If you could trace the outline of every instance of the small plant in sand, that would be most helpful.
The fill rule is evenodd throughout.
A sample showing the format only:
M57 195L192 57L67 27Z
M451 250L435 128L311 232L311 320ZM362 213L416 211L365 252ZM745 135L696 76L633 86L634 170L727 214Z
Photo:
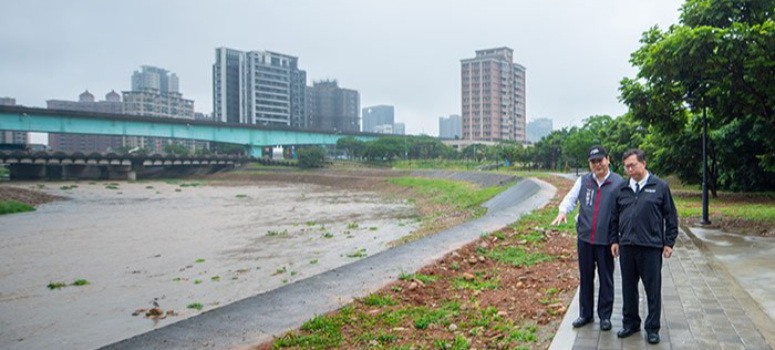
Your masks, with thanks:
M195 302L188 305L187 304L187 308L191 309L202 310L204 305L198 302Z

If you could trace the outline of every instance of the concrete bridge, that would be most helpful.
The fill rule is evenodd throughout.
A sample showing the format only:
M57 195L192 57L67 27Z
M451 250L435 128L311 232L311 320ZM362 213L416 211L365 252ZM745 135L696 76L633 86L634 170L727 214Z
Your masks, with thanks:
M363 133L350 133L338 131L308 130L289 127L234 124L186 119L154 117L89 112L69 111L12 106L0 106L0 130L55 133L67 133L122 136L140 136L185 139L243 145L249 148L251 156L260 157L262 148L270 146L309 145L334 145L339 138L351 136L362 141L371 141L386 135Z
M0 151L0 164L7 164L10 170L11 179L83 179L87 178L104 179L123 179L136 180L139 173L140 177L185 175L195 173L207 173L235 166L249 162L252 158L245 156L219 155L195 156L161 155L162 154L146 155L106 153L91 153L87 154L78 152L71 153L59 152Z

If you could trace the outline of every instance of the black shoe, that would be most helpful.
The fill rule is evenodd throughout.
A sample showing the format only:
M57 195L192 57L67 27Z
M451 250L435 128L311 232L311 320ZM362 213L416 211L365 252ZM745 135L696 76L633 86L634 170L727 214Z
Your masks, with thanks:
M640 329L636 328L621 328L617 333L617 337L620 338L625 338L630 336L635 333L640 331Z
M612 325L609 319L603 319L601 320L600 321L600 329L604 331L608 331L612 329Z
M647 337L647 339L648 343L653 344L657 344L660 342L660 338L658 333L656 332L648 332Z
M579 317L575 321L574 320L572 324L574 328L578 328L583 326L591 322L592 322L593 319L591 318L587 318Z

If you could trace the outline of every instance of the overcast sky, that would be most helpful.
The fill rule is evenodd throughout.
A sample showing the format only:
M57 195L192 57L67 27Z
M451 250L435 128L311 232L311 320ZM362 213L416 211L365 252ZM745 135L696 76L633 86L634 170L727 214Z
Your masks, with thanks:
M505 46L513 48L515 61L527 67L527 121L544 117L553 119L555 129L580 123L585 118L594 114L623 115L625 108L618 100L619 80L636 73L629 63L630 54L638 48L641 34L655 24L664 29L677 22L681 0L502 0L434 1L410 0L158 1L140 0L126 1L61 1L11 0L0 7L0 97L13 97L24 106L44 107L47 99L75 100L86 88L101 99L112 89L122 91L130 89L132 73L142 65L154 65L177 73L184 98L194 99L196 112L212 113L212 69L215 48L223 46L245 51L267 50L298 56L301 69L307 70L308 82L324 79L337 79L340 86L360 91L362 107L383 104L395 105L396 121L406 123L408 133L438 135L438 117L460 113L460 59L475 57L475 50Z

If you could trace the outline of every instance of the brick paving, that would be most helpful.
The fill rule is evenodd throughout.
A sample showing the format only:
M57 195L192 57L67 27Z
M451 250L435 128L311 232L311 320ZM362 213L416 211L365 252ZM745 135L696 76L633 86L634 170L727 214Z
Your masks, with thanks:
M663 264L661 342L656 345L647 344L645 329L625 339L618 339L615 332L622 327L621 304L621 278L618 268L615 274L615 298L612 331L600 331L599 321L577 329L572 329L571 323L578 315L577 299L569 309L550 349L590 350L595 349L681 349L692 350L721 349L774 349L766 341L729 283L729 279L725 278L726 271L715 270L710 257L695 245L687 233L681 230L671 259L665 259ZM640 284L640 316L644 321L646 316L646 295Z

